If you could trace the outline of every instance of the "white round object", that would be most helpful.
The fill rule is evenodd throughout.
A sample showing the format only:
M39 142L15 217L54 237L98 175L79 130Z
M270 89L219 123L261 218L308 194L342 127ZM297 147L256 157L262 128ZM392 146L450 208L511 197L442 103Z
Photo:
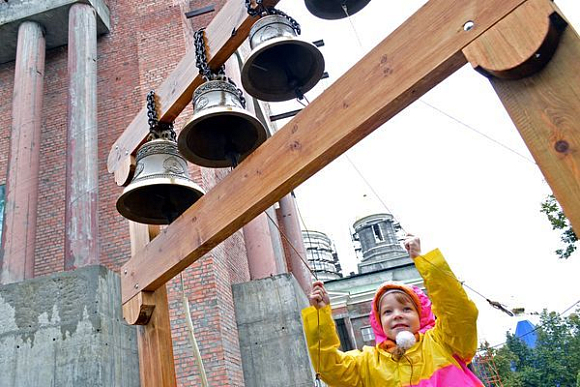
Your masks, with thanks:
M416 343L416 339L413 333L412 333L408 331L400 331L396 336L396 345L406 350L410 348Z

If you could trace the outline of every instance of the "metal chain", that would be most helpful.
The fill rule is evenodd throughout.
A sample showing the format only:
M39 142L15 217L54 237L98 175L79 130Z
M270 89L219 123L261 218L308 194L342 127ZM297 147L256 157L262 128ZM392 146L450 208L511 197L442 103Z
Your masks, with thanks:
M295 31L297 35L301 35L301 27L299 23L294 19L290 16L283 12L275 8L268 8L268 10L269 14L276 15L276 14L284 17L290 22L291 26Z
M243 91L239 88L238 88L236 84L232 79L228 77L227 80L229 83L236 87L238 95L238 97L244 109L246 108L246 99L245 99Z
M251 0L245 0L246 8L247 8L247 12L250 16L254 16L261 15L266 12L266 8L263 5L263 0L255 0L256 6L256 8L252 8Z
M256 6L255 8L252 8L251 0L245 0L247 12L250 16L254 16L279 15L284 17L291 23L291 27L296 31L297 35L301 35L301 28L299 23L293 18L282 11L272 7L265 7L263 4L263 0L255 0Z
M154 90L150 90L147 95L147 110L149 129L149 134L147 138L147 141L160 138L176 142L177 140L176 134L173 126L173 122L167 123L158 121L158 117L156 109L155 94Z
M243 107L246 108L246 101L242 91L231 78L227 77L225 73L225 65L222 65L216 73L212 72L208 65L205 42L205 32L203 28L195 32L194 37L196 53L196 66L198 67L200 75L202 75L204 81L215 80L220 80L227 81L236 87L239 99Z
M212 74L211 70L208 65L207 60L206 49L204 35L204 30L205 29L201 28L194 33L194 39L196 59L196 66L199 70L200 74L206 82L212 79Z

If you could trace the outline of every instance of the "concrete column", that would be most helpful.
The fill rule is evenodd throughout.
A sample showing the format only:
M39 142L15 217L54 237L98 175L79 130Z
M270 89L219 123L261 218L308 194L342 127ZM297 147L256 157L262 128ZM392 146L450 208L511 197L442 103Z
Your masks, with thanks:
M282 231L289 241L283 238L283 242L290 272L293 273L299 284L306 294L310 293L312 280L310 270L302 260L307 260L307 256L305 246L303 241L299 219L294 198L290 193L282 198L279 202L280 207L277 211L278 220Z
M41 115L43 96L43 81L45 62L45 39L42 27L34 22L26 21L19 25L15 71L12 112L12 125L6 187L5 214L5 227L2 237L2 266L0 282L6 284L34 277L34 263L38 192L39 157L41 126Z
M270 229L268 222L270 221L265 213L262 213L246 225L243 229L244 238L248 260L250 275L251 280L266 278L275 275L281 274L285 272L285 268L281 266L277 259Z
M97 35L95 10L89 5L77 3L69 10L68 63L69 89L68 96L68 122L66 171L65 254L65 271L98 263L99 259L98 242L98 200L97 103Z

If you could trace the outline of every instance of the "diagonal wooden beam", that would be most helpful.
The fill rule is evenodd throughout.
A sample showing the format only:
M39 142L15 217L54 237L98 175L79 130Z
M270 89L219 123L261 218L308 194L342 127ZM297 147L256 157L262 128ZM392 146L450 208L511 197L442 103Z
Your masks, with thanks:
M246 39L254 22L258 19L248 16L244 0L229 0L206 28L207 57L210 68L217 69L229 58ZM185 55L174 70L163 82L156 91L156 99L160 122L172 122L190 102L195 88L200 85L202 81L196 66L195 51L192 47ZM115 180L118 185L125 185L130 175L129 168L131 161L131 156L145 139L148 133L148 126L147 107L143 107L117 141L112 145L107 162L108 171L115 174ZM275 7L280 0L264 0L263 5L270 7Z
M122 298L125 303L142 290L153 291L183 270L283 196L311 176L467 62L461 50L527 0L431 0L279 131L262 145L229 175L123 266L122 285ZM464 26L467 21L474 21L474 27L465 31Z

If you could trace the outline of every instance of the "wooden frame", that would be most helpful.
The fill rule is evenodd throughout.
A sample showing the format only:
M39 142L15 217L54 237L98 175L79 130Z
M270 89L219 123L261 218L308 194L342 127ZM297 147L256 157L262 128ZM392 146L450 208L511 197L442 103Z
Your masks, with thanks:
M580 119L580 80L575 65L580 62L580 40L574 30L569 28L553 3L548 0L431 0L252 154L222 181L153 240L136 253L122 268L122 298L125 310L133 310L132 316L147 308L144 295L162 288L165 283L278 200L455 71L469 61L475 68L491 77L492 83L574 227L580 230L580 159L577 151L580 141L576 124ZM220 66L248 34L252 20L238 2L229 1L207 29L212 66ZM172 120L183 109L199 79L189 53L164 83L159 93L162 100L162 120ZM125 184L130 176L130 157L146 135L146 113L142 110L112 148L108 165L118 184ZM168 379L150 385L173 385ZM235 26L236 34L228 36L223 32L232 31L231 25Z

